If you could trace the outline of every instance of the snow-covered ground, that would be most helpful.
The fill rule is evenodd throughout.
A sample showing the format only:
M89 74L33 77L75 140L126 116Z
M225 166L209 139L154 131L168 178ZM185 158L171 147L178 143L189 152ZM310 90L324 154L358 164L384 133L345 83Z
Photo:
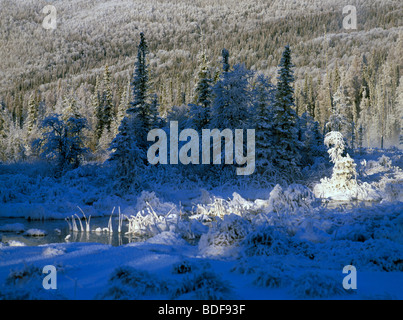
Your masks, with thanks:
M172 188L155 187L155 192L147 191L137 194L123 196L111 193L108 184L95 166L82 167L70 173L58 181L41 174L41 166L32 166L22 170L12 166L1 166L0 217L8 223L0 223L0 299L246 299L403 299L403 231L402 152L391 152L384 155L375 149L362 155L354 155L357 185L371 192L367 198L361 195L359 199L340 202L315 197L312 182L262 189L222 187L206 190L196 187L180 192ZM133 241L121 246L79 241L78 235L117 233L121 221L121 235ZM57 290L45 290L42 285L43 276L42 270L45 265L54 265L57 271ZM20 219L45 219L63 219L67 217L69 223L60 220L64 226L50 231ZM343 267L353 265L357 271L357 289L344 290L343 285ZM105 224L102 228L95 224L94 216L110 216L114 207L113 219L104 218ZM31 238L45 239L45 244L32 245ZM51 238L52 233L60 234L58 242ZM331 171L324 169L322 177L331 175ZM124 220L119 220L118 207ZM13 234L19 237L10 240Z

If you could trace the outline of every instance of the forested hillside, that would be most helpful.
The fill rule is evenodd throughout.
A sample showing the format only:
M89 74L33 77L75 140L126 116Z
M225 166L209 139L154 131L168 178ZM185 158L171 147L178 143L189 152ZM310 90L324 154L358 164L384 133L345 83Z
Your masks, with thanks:
M161 116L166 117L173 107L194 104L202 53L212 81L217 81L221 72L221 54L224 47L229 53L229 65L244 64L248 69L267 75L275 85L277 68L285 45L290 45L294 67L295 110L300 117L306 111L318 122L322 133L335 110L343 115L350 128L345 133L354 146L384 147L399 146L401 131L403 94L401 77L403 41L402 12L403 4L399 1L318 1L241 1L235 0L115 1L21 1L1 0L0 32L0 131L3 137L0 157L1 161L12 161L26 158L32 155L31 143L41 135L40 122L51 114L72 108L88 120L88 126L86 147L96 154L100 145L104 147L111 141L132 98L130 84L141 31L148 38L150 82ZM98 98L107 92L112 111L114 132L102 140L97 116ZM349 3L357 7L357 30L344 30L342 8ZM57 29L47 31L41 25L46 15L42 10L46 4L54 5L57 10ZM95 159L102 160L104 156L97 154Z

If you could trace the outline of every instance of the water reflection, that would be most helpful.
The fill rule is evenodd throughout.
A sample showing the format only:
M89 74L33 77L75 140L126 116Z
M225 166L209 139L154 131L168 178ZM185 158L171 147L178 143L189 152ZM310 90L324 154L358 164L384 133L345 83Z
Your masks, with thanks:
M24 225L25 231L31 229L39 229L44 231L48 234L43 237L29 237L23 234L25 233L5 232L0 232L3 244L12 241L18 241L23 243L28 246L34 246L52 243L79 242L108 244L114 246L119 246L134 242L142 241L144 240L137 237L133 237L125 234L127 228L123 222L122 233L118 233L118 221L113 221L112 230L113 228L113 233L102 231L104 232L96 232L95 229L100 228L101 230L108 225L109 217L104 218L91 218L91 232L76 232L70 231L67 223L63 220L30 221L20 218L0 218L0 226L11 224L19 223Z

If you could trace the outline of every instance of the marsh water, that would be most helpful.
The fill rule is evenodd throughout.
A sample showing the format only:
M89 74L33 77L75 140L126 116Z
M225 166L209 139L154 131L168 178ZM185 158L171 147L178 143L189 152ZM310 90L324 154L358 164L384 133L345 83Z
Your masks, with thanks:
M38 229L46 232L46 236L29 236L24 233L26 232L8 232L0 231L0 237L3 243L9 243L13 241L17 241L29 246L34 246L54 243L77 242L99 243L117 246L139 241L140 239L130 237L124 234L127 230L126 223L123 221L122 232L118 234L118 220L112 222L113 233L105 232L97 232L93 231L89 232L74 232L69 230L69 226L65 220L28 220L21 218L0 218L0 229L5 226L18 223L24 226L25 231L32 229ZM109 217L102 217L98 218L91 218L91 230L106 228L108 225Z
M66 220L29 220L22 218L0 218L0 242L7 244L17 241L27 246L32 246L43 245L53 243L78 242L97 243L106 244L114 246L118 246L140 241L146 240L138 237L132 237L124 234L127 230L127 222L123 221L122 232L118 234L118 218L112 220L113 233L105 232L74 232L70 230ZM332 210L334 209L343 211L351 209L355 207L372 207L377 202L359 201L323 201L322 206ZM25 231L32 229L37 229L42 230L47 234L44 236L29 236L22 232L9 232L1 231L3 226L16 224L22 224ZM98 228L104 229L108 226L109 217L100 217L91 219L90 227L92 231ZM79 223L77 222L78 228L80 229Z

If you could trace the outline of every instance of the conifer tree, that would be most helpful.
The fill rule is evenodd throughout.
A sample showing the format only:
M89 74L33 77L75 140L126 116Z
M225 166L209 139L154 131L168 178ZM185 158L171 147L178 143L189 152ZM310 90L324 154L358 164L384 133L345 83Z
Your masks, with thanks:
M256 83L253 92L253 100L255 131L256 168L259 174L263 174L271 169L271 159L270 155L272 146L271 146L270 142L272 131L271 133L272 110L271 110L274 99L274 89L268 78L263 75L259 75L256 80Z
M32 132L37 123L38 118L39 106L39 105L35 96L36 95L31 95L30 99L28 103L28 111L26 123L26 129L28 134Z
M194 92L194 104L190 105L190 114L192 125L197 130L201 130L207 127L210 120L211 113L212 95L212 87L211 89L212 81L209 66L205 50L203 50L199 55L198 62L199 60L199 67L196 79L196 84Z
M131 84L133 87L133 99L127 112L120 125L118 134L112 142L111 147L112 154L109 160L115 165L116 173L120 178L120 186L125 188L134 183L137 177L138 170L142 170L146 164L147 134L154 124L156 116L156 112L149 101L149 74L147 62L148 46L143 33L141 33L135 65L133 77Z
M250 86L250 80L254 73L243 65L235 65L233 70L223 73L220 80L214 85L213 90L214 100L212 106L212 112L210 124L210 128L225 129L240 129L247 128L250 123L251 118L250 114L251 110L252 98Z
M270 142L273 146L271 155L273 164L281 170L295 174L299 172L298 166L301 158L300 151L302 146L298 138L298 134L297 121L298 117L294 109L294 91L292 85L294 78L292 69L293 65L291 61L291 51L288 45L284 49L279 66L277 87L273 106L272 127L271 125L272 137Z
M126 115L128 109L130 105L130 82L121 90L120 95L120 97L117 114L116 119L116 126L115 124L116 129L115 136L118 132L118 129L121 123L121 122Z
M81 118L81 115L79 114L76 100L72 97L70 97L66 95L63 99L63 106L62 115L62 119L67 122L69 118L77 118L75 119Z
M224 48L222 51L222 60L223 68L223 72L228 72L230 70L229 59L229 54L228 50Z
M196 84L194 96L194 103L200 105L204 108L208 109L211 104L211 85L212 81L207 58L205 50L203 50L199 55L198 59L199 63L199 67L196 80Z
M153 120L156 117L155 110L151 110L150 97L149 72L149 67L147 63L147 55L149 51L147 42L143 33L140 33L140 42L138 47L137 58L135 65L133 77L131 84L133 88L133 100L130 104L130 107L127 111L130 116L131 129L137 141L137 146L141 149L145 151L148 145L146 137L148 132L153 128Z
M113 119L113 100L111 84L111 76L108 65L106 65L103 77L103 82L102 89L101 93L97 92L94 93L93 102L97 104L96 111L97 122L96 127L96 133L99 140L105 128L110 133ZM100 84L98 83L96 87Z

